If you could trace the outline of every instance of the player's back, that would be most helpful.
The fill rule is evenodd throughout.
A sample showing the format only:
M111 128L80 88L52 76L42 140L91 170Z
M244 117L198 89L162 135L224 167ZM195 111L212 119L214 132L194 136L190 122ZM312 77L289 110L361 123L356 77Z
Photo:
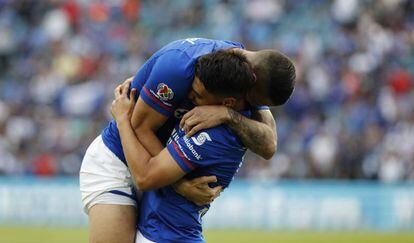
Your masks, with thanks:
M171 133L172 128L185 112L192 108L191 102L189 102L187 96L191 88L195 73L195 63L200 56L222 49L237 48L245 48L240 44L235 42L218 40L214 40L199 38L191 38L172 42L158 51L148 59L140 69L134 78L130 88L137 88L137 95L135 98L141 97L145 103L155 110L169 118L157 134L163 145ZM117 157L125 163L126 162L122 147L118 130L115 122L113 119L102 133L102 137L105 144Z
M173 132L167 148L174 159L177 163L184 171L188 172L187 177L190 178L209 175L215 175L219 181L209 186L221 185L224 189L229 185L242 162L243 157L246 150L238 139L226 125L223 125L202 131L189 138L177 126ZM160 189L144 192L141 204L139 226L140 232L147 238L153 241L160 242L204 242L201 223L202 217L208 210L210 205L198 206L176 193L170 185Z

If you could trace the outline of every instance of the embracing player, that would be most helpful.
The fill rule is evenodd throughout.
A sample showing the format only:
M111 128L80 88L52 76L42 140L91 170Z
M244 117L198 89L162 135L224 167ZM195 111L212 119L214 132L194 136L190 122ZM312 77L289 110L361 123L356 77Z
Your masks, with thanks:
M172 42L157 52L143 65L130 86L140 92L133 97L137 100L131 119L132 127L139 140L147 151L153 156L157 155L162 149L172 130L184 113L192 107L192 102L187 97L196 78L195 71L197 65L201 65L198 61L200 57L221 49L230 51L232 49L238 50L245 55L256 77L256 82L247 96L247 101L254 106L258 104L268 104L279 105L284 103L286 90L293 90L293 84L285 81L293 79L294 69L289 59L277 52L269 50L254 52L245 51L242 45L238 43L226 41L202 39L188 39ZM133 193L133 184L123 151L116 123L112 121L99 137L89 147L84 158L80 174L80 184L85 211L88 213L90 225L90 242L132 242L135 236L136 214L136 202ZM246 118L228 108L219 106L215 107L207 107L201 112L192 112L187 116L183 125L190 133L225 122L236 134L245 146L266 158L270 158L276 150L275 122L269 110L264 107L256 107L251 119ZM223 80L228 74L224 55L222 69L217 72L206 71L204 75ZM184 193L191 200L193 195ZM199 114L211 114L206 118ZM195 99L199 98L200 94L195 93ZM182 187L177 189L185 192Z
M246 149L232 130L226 125L221 125L198 132L192 137L186 136L184 131L176 124L167 146L157 156L151 156L135 136L131 123L131 115L135 104L134 99L128 99L129 84L125 83L115 90L115 99L110 110L117 122L125 155L134 180L140 189L144 190L140 208L137 238L136 243L157 242L171 242L194 243L203 242L201 219L211 205L198 206L179 195L170 185L185 176L192 178L209 175L215 175L218 181L211 186L228 187L241 164ZM234 50L230 52L220 51L201 57L196 68L196 78L193 83L189 98L194 105L221 105L231 109L244 117L251 117L251 107L245 98L247 93L255 82L254 74L244 55L239 51ZM208 73L219 73L222 66L223 57L226 57L228 79L218 79ZM287 98L292 93L293 89L285 90ZM285 80L287 84L293 80ZM131 95L137 91L133 89Z

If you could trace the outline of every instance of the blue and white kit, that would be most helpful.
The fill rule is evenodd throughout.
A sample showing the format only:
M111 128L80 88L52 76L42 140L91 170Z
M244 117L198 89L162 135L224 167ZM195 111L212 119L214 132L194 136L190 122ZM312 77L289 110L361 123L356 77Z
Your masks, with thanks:
M155 53L140 69L134 78L131 87L138 90L135 100L141 97L145 103L155 110L169 118L162 128L158 130L157 135L161 142L165 144L175 124L193 106L187 97L192 85L195 73L195 66L197 59L201 56L221 49L238 48L245 48L240 44L235 42L197 38L173 41ZM82 201L86 213L94 204L136 205L133 193L133 185L130 173L127 167L116 122L112 120L109 124L88 148L83 160L80 172L80 188L82 195Z
M238 48L245 48L241 44L233 42L216 40L194 38L192 39L179 40L169 44L154 54L141 68L133 80L130 88L136 88L143 101L155 110L164 115L170 118L157 134L161 140L163 145L170 135L173 127L185 113L187 111L193 107L187 97L192 85L195 74L195 64L199 57L221 49ZM104 129L102 134L105 145L116 154L119 159L125 162L125 157L123 152L118 130L113 119L108 127Z

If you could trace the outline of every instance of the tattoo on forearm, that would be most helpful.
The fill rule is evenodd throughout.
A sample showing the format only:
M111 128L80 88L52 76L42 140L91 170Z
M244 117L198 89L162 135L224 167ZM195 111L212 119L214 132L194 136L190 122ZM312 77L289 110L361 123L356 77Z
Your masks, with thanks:
M234 124L241 123L241 122L243 118L243 116L239 113L233 110L234 109L227 108L228 113L230 118L230 124Z
M256 153L261 154L265 153L263 143L264 132L255 122L247 119L242 115L234 110L229 108L228 112L230 119L228 124L230 127L238 136L242 141L244 145L252 151Z

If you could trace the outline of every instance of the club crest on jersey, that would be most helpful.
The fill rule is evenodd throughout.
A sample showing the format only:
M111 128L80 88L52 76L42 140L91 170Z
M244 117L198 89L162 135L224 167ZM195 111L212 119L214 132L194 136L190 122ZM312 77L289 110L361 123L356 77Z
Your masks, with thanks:
M208 133L204 132L200 133L197 137L198 138L192 137L191 138L196 145L201 146L206 141L212 141L212 140L209 135Z
M163 83L160 83L157 87L157 94L160 99L164 101L167 101L173 99L174 95L174 93L171 88L167 87L169 86Z

